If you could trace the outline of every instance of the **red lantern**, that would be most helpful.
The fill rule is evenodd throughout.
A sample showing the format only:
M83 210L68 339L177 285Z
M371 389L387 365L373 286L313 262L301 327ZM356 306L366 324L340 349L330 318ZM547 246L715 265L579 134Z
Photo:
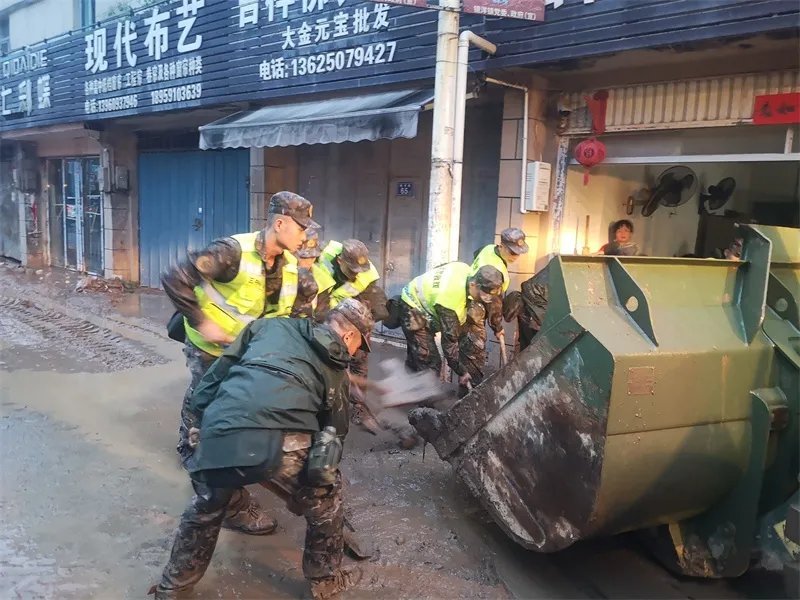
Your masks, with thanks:
M595 138L590 138L579 143L576 147L574 152L575 160L584 167L584 185L588 185L589 169L602 162L606 156L606 148L604 144Z

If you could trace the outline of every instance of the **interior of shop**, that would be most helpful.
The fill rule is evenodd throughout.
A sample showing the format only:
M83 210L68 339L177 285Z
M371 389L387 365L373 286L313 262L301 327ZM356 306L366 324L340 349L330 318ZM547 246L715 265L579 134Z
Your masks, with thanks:
M560 249L563 254L597 254L606 243L613 242L612 228L615 222L626 218L633 226L632 241L637 255L675 257L721 258L735 239L735 223L744 223L800 227L800 167L793 130L756 131L750 127L716 132L706 130L610 136L606 143L610 160L591 169L585 184L585 169L578 165L571 165L567 172L565 212L561 230Z

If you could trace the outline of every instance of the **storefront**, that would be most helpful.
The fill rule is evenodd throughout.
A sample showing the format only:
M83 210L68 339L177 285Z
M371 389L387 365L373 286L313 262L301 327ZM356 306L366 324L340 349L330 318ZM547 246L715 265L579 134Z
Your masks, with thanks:
M0 141L9 158L2 168L12 172L22 143L35 174L26 193L29 211L42 225L31 228L23 223L21 182L11 178L11 192L3 194L2 209L17 226L3 229L2 251L32 266L47 264L159 286L159 273L190 249L216 238L262 226L267 193L290 187L308 194L322 215L327 208L326 237L366 236L380 264L384 263L390 178L399 178L424 211L431 126L410 144L417 163L405 166L392 159L394 140L414 140L417 135L381 129L368 141L339 144L324 137L310 138L297 148L292 176L287 178L265 148L287 146L243 143L216 150L199 148L199 127L244 110L283 103L301 104L302 97L315 99L382 93L388 83L402 89L430 89L436 39L433 13L365 1L345 0L335 3L288 3L273 10L259 2L187 2L170 0L19 51L0 63ZM423 237L409 231L396 245L412 249L402 257L423 255ZM379 110L375 121L386 121L390 110ZM413 111L424 114L422 102Z
M435 11L363 0L328 2L191 2L168 0L15 52L0 63L0 174L11 173L0 182L0 252L31 266L53 264L158 286L158 273L184 251L218 236L263 226L269 194L289 187L309 196L328 239L359 237L367 243L391 293L422 269L426 253L433 83L437 38ZM714 214L730 210L761 214L766 208L739 204L752 181L791 180L790 163L742 155L786 153L771 130L747 124L752 112L713 122L700 115L660 122L609 116L608 157L583 189L581 169L569 165L570 150L589 131L576 119L558 142L558 92L610 88L614 116L636 100L622 88L645 89L655 72L681 73L663 79L731 73L731 65L783 70L796 61L796 2L734 0L711 9L691 2L643 2L632 7L626 0L548 0L544 23L462 14L461 25L498 45L496 56L471 50L459 254L463 261L509 226L523 227L534 250L513 266L513 282L527 278L556 250L601 246L609 220L625 215L626 197L656 182L661 167L743 163L739 171L696 172L697 195L729 176L736 180L736 194ZM690 200L671 210L659 210L636 227L649 253L693 252L700 215L689 216ZM275 131L295 130L294 137L202 143L200 129L258 115ZM523 209L527 170L533 161L552 166L552 192L534 213ZM763 150L727 150L735 142L714 132L743 127L763 132ZM686 221L676 247L661 241L661 218L674 223L679 213ZM350 120L344 128L323 126L305 104L320 106L340 105L325 117ZM662 150L677 140L651 137L689 128L699 133L691 146ZM630 182L624 190L599 189L605 178ZM400 104L369 105L368 99L394 94ZM741 88L737 82L709 90L710 97ZM352 135L367 116L369 135ZM795 82L763 88L797 90ZM708 158L732 153L738 158L722 160ZM716 149L703 146L703 139L716 140Z
M591 170L584 185L585 170L574 158L575 147L591 133L585 109L577 112L567 133L568 144L564 144L569 162L566 172L563 215L557 249L563 253L596 253L609 239L611 224L625 218L634 224L634 239L641 255L719 257L735 238L735 223L800 226L800 132L797 123L800 115L781 117L778 111L786 109L800 91L798 73L789 71L670 82L608 89L605 133L597 138L605 144L606 158ZM763 119L753 113L762 103L778 101L774 117ZM576 94L565 102L582 103Z

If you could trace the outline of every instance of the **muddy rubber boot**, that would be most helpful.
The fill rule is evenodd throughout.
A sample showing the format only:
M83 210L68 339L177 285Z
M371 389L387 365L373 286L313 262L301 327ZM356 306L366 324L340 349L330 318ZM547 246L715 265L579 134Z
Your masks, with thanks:
M223 522L222 527L228 529L251 535L265 535L273 533L277 527L277 521L265 512L256 501L247 494L246 498L239 495L240 501L233 500L229 506L229 509ZM241 494L244 490L237 490Z
M358 566L351 569L340 569L331 577L310 580L311 584L311 592L313 600L328 600L337 597L342 592L355 586L361 581L363 574L362 570Z
M175 600L180 599L183 595L188 593L192 590L192 586L187 587L179 590L171 590L162 588L161 585L153 585L149 590L147 594L149 596L153 595L153 600Z

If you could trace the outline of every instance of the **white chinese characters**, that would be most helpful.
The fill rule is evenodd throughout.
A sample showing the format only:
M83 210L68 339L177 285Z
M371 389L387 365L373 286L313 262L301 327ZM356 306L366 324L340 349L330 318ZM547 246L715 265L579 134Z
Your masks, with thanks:
M192 52L200 49L202 42L202 35L197 34L192 41L188 41L190 31L197 18L198 10L205 6L205 0L182 0L180 5L176 10L176 14L181 18L178 22L178 26L181 30L181 32L177 46L178 53Z
M85 36L86 47L85 52L86 58L85 69L95 73L105 71L108 67L108 63L106 59L107 43L106 28L100 28Z
M115 38L114 47L116 54L116 68L122 68L123 54L128 67L135 67L137 62L137 55L133 53L131 44L137 38L137 34L135 30L135 25L131 20L126 20L118 23Z
M30 79L26 79L11 87L0 86L0 116L4 117L15 113L29 116L37 109L48 109L52 107L50 80L50 74L38 76L34 81ZM16 106L13 105L13 98L16 90Z
M339 10L331 17L322 17L308 20L304 19L297 25L299 18L295 17L290 18L290 12L293 8L303 16L333 7L341 9L346 0L239 0L238 9L238 24L240 28L252 25L258 25L262 7L268 23L284 20L288 21L286 28L282 33L283 49L323 42L349 35L357 35L390 28L389 16L390 4L376 3L372 6L359 6L351 13L346 10Z
M203 35L197 32L197 20L206 4L206 0L173 0L173 3L157 4L141 18L141 30L137 31L137 23L131 18L122 19L110 28L113 38L113 55L108 57L109 35L105 26L97 28L85 36L85 70L95 74L109 70L109 58L115 59L114 68L134 68L140 59L137 52L144 52L155 61L159 61L166 57L170 51L170 28L176 28L179 32L174 48L175 53L183 54L200 50L203 40ZM253 15L257 20L258 12L258 2L252 2L246 6L256 7ZM252 18L246 13L242 13L246 23Z

